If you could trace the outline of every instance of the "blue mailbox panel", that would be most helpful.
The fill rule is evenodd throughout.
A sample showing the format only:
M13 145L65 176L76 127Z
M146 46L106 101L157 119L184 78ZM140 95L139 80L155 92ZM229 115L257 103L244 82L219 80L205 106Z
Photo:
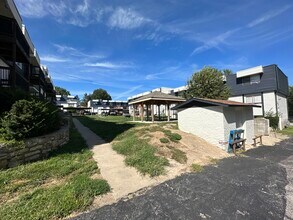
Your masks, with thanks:
M244 130L242 129L238 129L240 130L231 130L230 132L228 144L228 152L232 152L233 148L232 144L233 144L234 141L241 139L243 139L244 134Z

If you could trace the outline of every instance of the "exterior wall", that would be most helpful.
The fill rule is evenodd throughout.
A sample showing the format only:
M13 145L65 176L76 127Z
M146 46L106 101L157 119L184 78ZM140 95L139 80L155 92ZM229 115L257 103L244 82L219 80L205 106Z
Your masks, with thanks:
M264 109L264 113L271 111L271 112L276 113L276 97L274 92L271 92L267 93L263 93L263 97Z
M216 107L193 107L185 109L178 110L178 123L179 129L185 132L190 133L196 135L217 146L223 149L226 149L218 142L221 142L228 139L224 137L224 131L223 108L218 106Z
M247 140L247 143L250 144L252 143L252 139L254 136L254 122L253 109L248 107L226 107L228 108L224 108L224 134L225 140L228 140L229 136L231 130L239 129L243 129L244 131L244 138L248 139Z
M280 118L280 122L279 126L281 130L282 129L287 125L288 121L288 107L287 98L279 94L277 94L277 103L278 113Z
M69 140L69 126L66 126L53 133L46 135L25 140L23 146L16 147L14 142L13 146L9 146L12 145L8 143L0 144L0 169L4 169L13 167L32 161L34 161L45 158L49 155L49 152L56 149L60 146L66 144Z
M231 97L227 100L239 102L243 102L243 97L241 96L235 96Z
M261 118L254 118L254 125L255 135L267 135L268 137L269 133L269 119Z

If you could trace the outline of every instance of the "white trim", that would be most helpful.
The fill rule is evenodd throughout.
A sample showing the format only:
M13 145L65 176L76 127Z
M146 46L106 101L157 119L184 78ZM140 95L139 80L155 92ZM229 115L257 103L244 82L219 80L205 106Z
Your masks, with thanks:
M243 77L257 74L262 73L263 73L263 66L258 66L256 67L255 67L243 70L236 72L236 77L239 78Z

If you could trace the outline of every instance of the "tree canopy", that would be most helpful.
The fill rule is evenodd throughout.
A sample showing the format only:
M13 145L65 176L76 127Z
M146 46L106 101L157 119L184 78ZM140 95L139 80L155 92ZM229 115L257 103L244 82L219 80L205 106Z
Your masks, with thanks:
M226 84L223 80L223 78L224 72L215 68L211 67L204 67L203 69L198 72L196 72L192 75L191 79L188 80L188 89L186 94L186 98L191 98L196 97L200 98L221 99L228 99L230 95L230 90ZM224 71L227 73L227 70Z
M64 88L56 86L55 89L57 95L63 95L67 96L70 95L70 92Z
M91 99L95 99L108 100L112 100L112 98L108 93L106 90L100 88L95 90L94 90L92 94L90 95L91 97Z
M289 116L293 116L293 86L289 86L289 93L288 102L289 112Z

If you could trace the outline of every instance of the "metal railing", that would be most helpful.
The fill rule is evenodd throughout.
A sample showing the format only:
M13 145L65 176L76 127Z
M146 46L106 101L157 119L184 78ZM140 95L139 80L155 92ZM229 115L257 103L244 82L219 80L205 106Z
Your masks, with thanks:
M10 86L10 78L9 80L10 74L10 69L8 68L4 68L0 67L0 85L1 87L5 87Z

